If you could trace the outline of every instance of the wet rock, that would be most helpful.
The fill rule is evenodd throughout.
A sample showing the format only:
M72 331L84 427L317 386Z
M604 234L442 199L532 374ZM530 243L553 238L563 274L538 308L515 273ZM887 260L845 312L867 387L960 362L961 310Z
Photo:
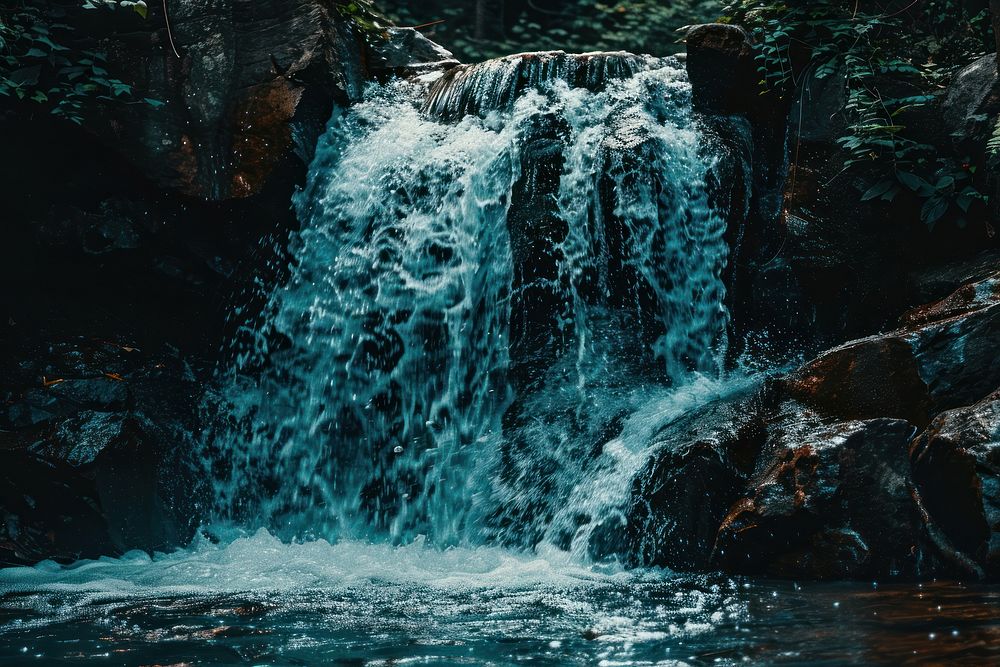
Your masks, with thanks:
M768 437L744 497L736 501L720 526L712 557L715 564L730 571L786 577L845 578L917 575L929 568L920 515L914 503L907 450L916 427L903 420L881 419L843 422L825 418L797 403L787 402L768 426Z
M121 342L71 339L49 344L28 341L13 349L15 372L5 375L2 389L7 408L0 422L0 485L0 562L11 564L53 559L62 561L119 554L132 549L161 550L186 543L196 521L200 485L194 471L194 448L190 434L196 429L197 387L189 368L170 355L150 355Z
M927 385L930 397L937 410L949 409L976 402L1000 384L1000 357L997 353L997 343L1000 339L1000 302L995 302L995 293L988 305L970 312L929 323L905 334L905 338L912 348L921 377ZM985 288L985 280L977 289Z
M868 419L876 417L902 418L918 425L925 425L935 412L978 401L1000 383L1000 359L996 354L996 342L1000 339L1000 278L995 276L978 283L965 286L939 302L915 309L903 317L904 328L889 333L851 342L824 353L784 379L783 383L790 396L826 413L848 419Z
M951 261L928 269L923 267L911 273L909 280L913 286L914 302L924 304L938 300L952 293L967 283L980 281L995 273L1000 263L1000 250L987 250L968 258Z
M949 88L942 109L943 120L948 131L962 144L974 143L980 151L993 126L994 119L1000 110L1000 87L997 75L997 58L995 54L989 54L981 57L957 73Z
M693 412L664 427L656 436L652 448L655 452L633 483L633 503L627 514L628 538L626 553L635 565L655 565L684 570L707 569L719 525L739 493L762 443L764 427L750 397L742 395Z
M377 76L392 75L406 77L426 74L430 72L443 71L459 65L451 52L427 38L414 28L391 28L386 31L387 39L376 41L369 46L369 55L368 70Z
M915 328L924 325L962 317L1000 303L1000 274L995 273L979 281L963 285L943 299L912 309L901 317L900 324L906 328Z
M827 352L784 379L784 386L789 395L824 413L847 419L871 419L879 417L906 419L917 424L926 424L929 419L930 402L926 385L921 376L911 348L904 339L889 336L871 338L853 342Z
M944 412L914 441L910 451L914 476L929 518L956 550L983 568L990 577L1000 577L1000 392L995 392L976 404Z
M706 113L725 115L750 113L758 95L756 87L758 79L752 45L749 35L740 26L725 24L706 24L693 27L686 35L687 57L687 67L692 85L695 108Z
M157 104L136 104L88 118L86 125L159 186L203 199L217 200L244 197L260 192L271 176L294 152L296 140L311 145L314 139L302 134L321 131L335 104L346 102L359 96L365 74L362 64L362 44L333 2L280 0L197 2L187 0L169 3L170 36L166 32L162 6L150 2L149 19L143 20L133 12L115 12L93 28L93 36L109 43L109 68Z
M425 112L447 119L455 119L470 114L476 114L507 108L527 90L555 81L564 81L572 86L598 90L609 80L629 78L644 67L646 61L643 57L624 52L609 52L578 54L569 54L559 51L516 54L471 65L458 66L449 70L430 87L424 105Z
M44 559L66 560L119 554L132 549L160 550L181 544L187 537L181 523L161 496L157 475L166 442L159 442L155 426L142 418L85 410L43 432L36 441L23 448L16 437L4 436L0 454L6 471L22 470L24 475L7 474L0 482L5 527L0 530L0 561L29 563Z
M692 107L703 116L703 122L736 157L745 156L746 166L734 181L724 180L710 185L719 201L731 200L744 206L729 209L727 240L732 250L730 275L726 278L730 309L734 315L733 352L736 356L743 352L739 347L757 327L755 321L763 317L758 303L772 300L756 298L753 285L758 267L771 265L782 247L785 234L782 216L784 186L788 172L788 117L793 97L772 92L761 95L753 45L748 34L738 26L726 24L707 24L693 27L686 35L687 51L686 65L692 88ZM741 183L735 187L746 190L745 205L739 193L725 192L731 183ZM789 282L772 272L767 279L774 284Z
M69 562L82 558L119 553L110 537L107 523L94 493L92 482L73 473L71 468L39 458L14 455L0 449L0 516L3 522L0 526L0 566L29 564L46 559Z

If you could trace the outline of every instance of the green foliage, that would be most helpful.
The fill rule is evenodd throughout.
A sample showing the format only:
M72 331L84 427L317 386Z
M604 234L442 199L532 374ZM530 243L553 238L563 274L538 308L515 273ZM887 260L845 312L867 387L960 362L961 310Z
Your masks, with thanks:
M902 192L912 192L923 201L920 219L931 227L949 213L960 226L965 224L965 215L974 203L987 200L975 183L976 168L923 140L910 126L933 105L940 104L946 82L958 68L979 55L991 42L988 12L981 10L970 16L963 3L955 0L931 0L923 3L822 1L763 2L752 0L736 0L725 7L730 19L751 29L757 43L762 94L791 95L809 78L842 77L845 86L847 126L838 142L846 153L845 170L860 171L871 184L862 199L891 201Z
M990 161L996 163L1000 158L1000 117L998 117L990 137L987 144L987 156Z
M493 35L476 37L475 2L471 0L432 0L418 4L401 0L377 0L379 4L397 24L412 26L444 20L434 27L433 37L450 49L463 61L472 62L526 50L564 50L574 52L605 50L617 50L664 55L680 50L676 30L684 25L711 20L718 16L720 3L715 0L682 0L667 3L656 0L617 1L560 0L494 3L503 5L503 14L490 21Z
M337 0L336 7L341 16L351 22L358 31L367 39L377 39L383 36L387 27L391 25L391 21L382 14L375 6L372 0Z
M23 0L17 3L10 3L0 8L0 96L46 108L49 112L78 124L82 123L85 104L91 100L112 101L130 101L134 95L132 87L111 75L107 69L107 55L98 48L80 48L77 28L71 23L74 9L91 10L103 9L132 11L145 18L148 12L145 1L117 0L88 0L77 6L68 6L41 0ZM146 103L156 106L161 103L146 98Z

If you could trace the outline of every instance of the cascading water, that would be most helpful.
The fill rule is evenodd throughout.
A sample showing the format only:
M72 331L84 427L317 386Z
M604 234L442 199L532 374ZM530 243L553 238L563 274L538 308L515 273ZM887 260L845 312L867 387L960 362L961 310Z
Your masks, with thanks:
M608 525L617 524L648 439L662 421L717 391L727 329L721 275L726 259L723 219L710 208L704 181L714 162L691 114L685 71L675 60L608 54L575 55L525 54L449 72L425 94L423 84L397 82L371 89L365 102L335 117L318 149L307 187L296 200L303 228L293 241L291 277L269 296L260 327L247 333L221 380L227 425L214 435L217 514L248 527L265 526L286 537L364 538L407 542L421 534L440 545L498 543L532 547L543 541L585 555L600 556Z
M185 548L170 552L0 570L0 660L5 665L74 664L444 664L641 665L857 663L902 664L921 658L996 664L996 589L939 583L911 586L800 583L683 574L637 566L666 562L656 554L699 553L706 539L670 524L698 522L701 508L726 499L703 488L718 482L701 426L716 408L726 412L755 380L722 371L727 325L721 274L727 259L723 220L710 207L704 182L726 180L689 109L688 87L678 63L623 54L527 54L453 70L430 84L398 82L372 88L365 102L333 118L297 204L302 226L291 242L288 278L250 301L267 305L235 339L232 363L220 370L217 395L205 409L218 420L204 439L206 470L215 482L215 521ZM670 459L694 454L691 467L671 468ZM839 628L817 639L816 627Z

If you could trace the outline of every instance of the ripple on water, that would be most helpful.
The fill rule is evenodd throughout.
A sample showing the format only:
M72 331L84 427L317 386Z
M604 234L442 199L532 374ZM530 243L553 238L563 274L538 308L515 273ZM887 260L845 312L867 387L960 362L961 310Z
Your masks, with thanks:
M627 571L574 564L565 552L520 553L491 548L439 550L419 542L407 546L314 542L287 545L262 530L218 545L204 540L183 551L151 557L137 553L67 566L45 563L35 567L0 570L0 660L5 664L89 663L138 664L507 664L530 659L534 664L725 665L741 663L830 664L858 661L874 664L923 664L929 661L990 665L1000 659L1000 588L944 583L925 585L798 584L675 574L660 570Z

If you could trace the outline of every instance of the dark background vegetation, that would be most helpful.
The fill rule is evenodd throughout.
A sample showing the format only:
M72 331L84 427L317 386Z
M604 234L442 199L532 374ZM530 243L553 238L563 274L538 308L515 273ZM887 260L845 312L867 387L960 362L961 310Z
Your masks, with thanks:
M471 61L528 50L563 50L573 52L616 50L662 55L682 50L677 29L689 24L709 22L721 16L724 4L716 0L642 0L625 2L585 0L429 0L425 2L402 0L377 0L376 4L398 25L415 26L442 21L426 28L426 33L454 51L460 60Z

